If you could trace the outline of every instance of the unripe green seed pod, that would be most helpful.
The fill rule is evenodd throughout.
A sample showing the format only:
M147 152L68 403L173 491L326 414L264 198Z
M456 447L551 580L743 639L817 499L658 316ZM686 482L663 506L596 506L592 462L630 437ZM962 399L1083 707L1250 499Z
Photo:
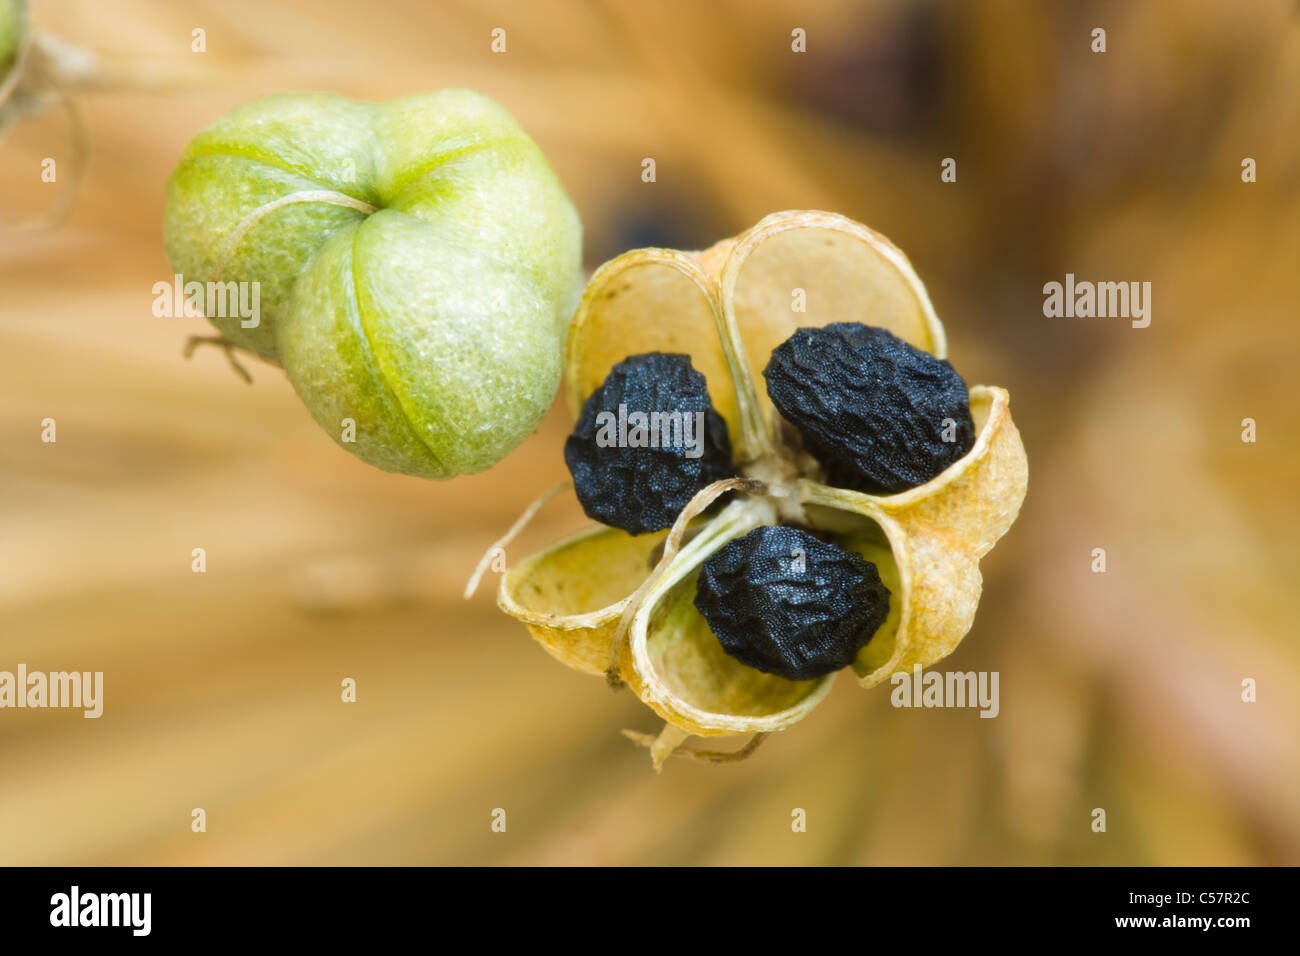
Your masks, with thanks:
M258 283L259 315L255 323L235 309L217 316L208 301L208 319L232 342L281 365L311 414L341 446L382 469L441 479L488 469L534 430L558 389L564 326L580 292L580 219L540 151L500 105L473 91L446 90L382 103L358 102L327 93L274 94L237 108L190 141L168 185L165 229L168 257L187 283ZM344 441L343 420L355 421L355 441Z

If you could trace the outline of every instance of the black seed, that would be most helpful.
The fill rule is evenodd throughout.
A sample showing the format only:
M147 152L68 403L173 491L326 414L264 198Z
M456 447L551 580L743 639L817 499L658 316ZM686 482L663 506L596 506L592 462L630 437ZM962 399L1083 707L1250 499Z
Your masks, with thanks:
M637 534L668 528L695 493L712 482L734 475L725 422L712 406L704 376L693 368L687 355L661 353L634 355L615 365L601 386L587 399L575 428L565 443L564 457L574 480L576 494L586 514L595 520ZM618 443L621 437L637 440L639 419L620 425L636 412L647 416L646 426L652 426L651 413L678 413L660 421L658 447L629 447ZM681 428L664 427L675 419L685 426L681 412L688 415L693 449L688 449ZM703 413L704 435L699 436L697 413ZM613 446L602 446L598 439L617 441ZM699 457L689 457L692 450L700 451Z
M729 542L702 564L694 603L727 653L740 662L761 671L796 680L811 679L848 666L888 616L890 592L881 581L877 567L860 556L794 527L764 526Z
M832 484L875 494L894 494L927 482L969 452L976 438L966 385L949 363L902 341L886 330L855 323L834 323L821 328L800 329L774 350L764 371L768 393L777 409L799 432L807 451L822 463Z

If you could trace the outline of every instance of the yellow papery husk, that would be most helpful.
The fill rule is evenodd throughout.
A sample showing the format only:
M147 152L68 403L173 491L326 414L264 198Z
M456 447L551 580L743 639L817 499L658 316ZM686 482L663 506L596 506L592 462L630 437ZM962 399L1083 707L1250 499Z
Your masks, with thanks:
M601 527L580 533L525 559L502 575L498 592L498 607L524 624L532 635L553 657L573 668L588 674L603 674L611 662L614 631L632 595L649 574L651 557L668 532L634 536L621 530Z
M799 721L827 696L835 675L804 681L793 681L751 668L728 656L692 603L694 575L706 558L724 544L771 520L754 508L751 520L740 520L718 537L709 548L685 556L666 572L644 596L632 619L627 640L621 646L619 672L641 700L671 725L703 737L780 731Z
M1027 488L1027 460L1004 389L976 385L969 393L977 440L965 457L925 484L893 496L875 496L767 473L763 462L776 459L778 417L756 379L772 350L798 328L851 320L884 328L942 359L947 339L922 284L904 255L879 233L834 213L792 211L771 215L743 234L697 254L665 249L638 249L611 260L594 273L570 327L566 365L569 402L574 415L615 364L633 354L654 351L686 353L708 382L714 406L726 421L740 471L772 483L772 496L735 502L697 531L696 538L651 575L650 557L665 534L634 537L608 528L582 534L526 560L503 577L498 603L560 660L586 673L605 673L616 650L618 675L670 726L695 735L764 734L787 728L808 714L828 694L834 674L810 681L791 681L746 667L727 655L691 602L699 565L728 540L795 514L812 527L849 532L840 541L876 563L892 595L889 616L851 666L860 685L870 688L897 673L932 664L951 653L972 626L982 587L979 561L1014 522ZM801 291L806 311L793 308Z
M900 580L897 628L891 632L883 627L859 655L853 666L862 687L873 687L897 673L931 665L951 653L971 627L983 585L978 563L1016 519L1027 490L1028 467L1023 445L1010 414L1010 397L1004 389L976 385L970 390L971 408L978 429L976 441L967 455L927 483L894 496L877 496L801 482L801 496L805 502L864 515L876 522L888 536Z

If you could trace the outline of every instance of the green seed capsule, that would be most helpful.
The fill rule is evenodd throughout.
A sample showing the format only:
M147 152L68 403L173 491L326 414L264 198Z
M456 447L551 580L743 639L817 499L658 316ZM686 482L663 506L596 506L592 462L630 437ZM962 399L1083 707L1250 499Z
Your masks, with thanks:
M255 284L258 315L206 314L228 340L282 366L315 419L343 448L386 470L440 479L489 468L533 431L554 398L561 372L562 327L581 287L579 218L539 150L502 107L474 91L446 90L383 103L358 102L324 92L272 95L241 106L195 137L172 175L167 194L166 245L175 272L206 285Z

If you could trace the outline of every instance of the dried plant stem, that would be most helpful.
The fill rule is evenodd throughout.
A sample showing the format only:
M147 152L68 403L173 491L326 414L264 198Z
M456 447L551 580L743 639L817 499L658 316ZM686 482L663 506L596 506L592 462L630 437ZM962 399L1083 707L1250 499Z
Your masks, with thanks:
M183 352L183 357L188 360L192 358L198 347L204 345L209 345L221 348L224 352L233 370L248 384L253 384L252 376L236 357L235 353L240 352L263 361L267 361L255 352L240 345L220 335L209 336L193 335L187 339Z
M58 225L69 214L79 190L90 155L86 123L73 94L98 91L140 90L164 92L178 89L211 87L212 81L243 76L244 72L240 63L208 61L200 68L180 61L171 64L133 60L117 61L49 33L33 30L25 37L8 72L0 80L0 133L21 115L41 113L54 105L66 110L71 128L71 177L57 197L51 209L31 219L8 225L29 229L47 229ZM296 194L271 204L273 208L292 202L329 202L352 207L369 214L375 211L371 205L342 194L323 190L318 192ZM257 209L249 222L241 222L226 255L254 222L272 209Z
M69 95L70 81L67 74L51 68L46 64L51 58L41 37L28 37L19 50L9 71L0 82L0 141L12 123L20 114L41 112L51 101L61 107L68 117L71 139L70 179L57 193L54 202L48 210L29 219L9 223L9 227L41 231L60 225L70 212L85 175L89 153L89 140L85 119L75 100Z

